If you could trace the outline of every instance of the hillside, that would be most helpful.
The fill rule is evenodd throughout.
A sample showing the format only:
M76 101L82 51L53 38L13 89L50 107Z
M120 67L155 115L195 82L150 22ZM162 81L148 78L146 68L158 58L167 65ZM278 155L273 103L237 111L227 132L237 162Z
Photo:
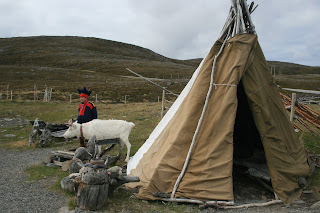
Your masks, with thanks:
M133 78L128 78L125 76L134 76L124 68L129 68L147 77L159 79L158 83L177 93L181 91L201 61L201 59L179 60L171 59L158 54L148 49L128 44L103 39L79 37L41 36L35 37L27 37L5 38L0 39L0 93L5 94L9 83L9 90L13 90L14 98L19 98L23 99L28 98L33 99L32 91L35 83L39 90L43 91L45 84L54 89L53 99L60 100L68 100L70 92L76 96L76 89L85 86L93 90L93 94L98 94L99 100L108 100L114 102L119 102L125 95L129 95L129 101L156 101L162 91L150 85L146 81ZM320 67L311 67L300 65L281 62L269 62L270 65L275 65L277 74L288 75L315 74L320 72Z

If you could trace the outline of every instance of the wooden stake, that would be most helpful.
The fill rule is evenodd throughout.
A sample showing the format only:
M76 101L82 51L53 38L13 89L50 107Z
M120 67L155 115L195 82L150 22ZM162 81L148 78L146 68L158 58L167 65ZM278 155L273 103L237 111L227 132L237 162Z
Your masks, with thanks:
M50 89L48 102L52 101L51 100L52 94L53 89L51 87Z
M48 99L48 89L46 83L45 86L45 91L43 101L47 101Z
M163 90L162 99L162 103L161 114L161 118L163 118L164 114L164 109L165 95L165 90Z
M35 83L34 86L34 101L36 101L38 99L37 94L37 87Z
M7 86L7 101L9 98L9 83Z
M125 105L127 101L127 95L125 95Z
M292 93L291 107L290 120L292 124L294 121L294 117L295 107L296 97L296 93Z
M72 94L70 94L70 103L72 103Z
M95 102L97 103L98 102L97 93L96 96Z
M13 99L13 93L11 89L11 102Z

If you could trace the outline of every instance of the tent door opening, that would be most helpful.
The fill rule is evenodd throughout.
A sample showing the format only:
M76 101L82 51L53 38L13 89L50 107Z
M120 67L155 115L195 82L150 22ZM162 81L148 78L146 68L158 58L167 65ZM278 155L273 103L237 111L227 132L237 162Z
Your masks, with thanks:
M234 127L234 133L233 137L234 147L233 160L234 164L233 168L234 190L235 198L240 197L239 194L243 195L245 193L249 194L252 196L262 197L258 194L267 189L268 193L264 191L264 195L273 196L273 191L263 146L260 136L254 121L253 117L241 80L237 88L237 97L238 101L237 112Z

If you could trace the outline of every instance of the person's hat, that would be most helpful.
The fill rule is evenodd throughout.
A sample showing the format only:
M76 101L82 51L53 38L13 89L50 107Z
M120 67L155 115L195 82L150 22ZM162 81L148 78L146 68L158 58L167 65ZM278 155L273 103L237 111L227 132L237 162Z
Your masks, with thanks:
M78 90L79 95L80 93L80 97L84 97L88 98L90 95L92 91L86 89L86 88L85 86L83 90L79 89Z

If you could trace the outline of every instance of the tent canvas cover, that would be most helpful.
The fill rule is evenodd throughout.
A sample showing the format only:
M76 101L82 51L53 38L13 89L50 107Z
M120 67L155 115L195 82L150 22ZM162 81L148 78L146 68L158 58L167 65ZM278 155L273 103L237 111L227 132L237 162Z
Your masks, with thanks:
M155 200L160 198L153 195L157 192L171 194L171 198L185 198L203 201L210 201L215 200L230 201L234 200L233 189L233 163L242 158L249 158L256 154L254 150L260 149L267 165L273 188L278 197L285 203L289 203L298 198L302 191L298 183L299 177L305 177L310 175L310 168L303 144L298 139L290 122L282 101L277 87L273 80L272 76L254 30L246 1L234 0L232 4L229 16L220 37L203 60L187 85L173 105L152 133L148 139L128 163L127 174L140 177L140 182L130 186L139 186L139 193L135 195L140 199Z

